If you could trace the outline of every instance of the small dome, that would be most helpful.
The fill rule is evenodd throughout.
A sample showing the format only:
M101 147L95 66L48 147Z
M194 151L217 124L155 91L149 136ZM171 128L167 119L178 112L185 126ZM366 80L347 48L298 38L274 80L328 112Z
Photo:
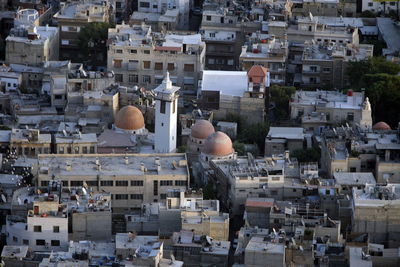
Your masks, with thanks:
M387 123L380 121L382 122L379 122L373 125L372 129L375 130L391 130L391 128Z
M210 155L217 156L226 156L231 154L234 152L231 139L225 133L218 131L209 136L206 140L203 149L203 153Z
M141 129L145 127L143 114L142 113L139 109L133 106L126 106L121 109L118 112L116 116L115 122L115 126L121 129L128 130L137 130Z
M191 128L191 136L195 138L201 139L205 139L213 133L215 132L215 130L213 126L209 121L205 120L201 119L203 120L198 120Z

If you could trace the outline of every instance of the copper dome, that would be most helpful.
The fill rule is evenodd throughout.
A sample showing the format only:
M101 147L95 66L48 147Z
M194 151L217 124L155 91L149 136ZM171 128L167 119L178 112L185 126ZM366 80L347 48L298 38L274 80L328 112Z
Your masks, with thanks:
M191 127L191 136L195 138L201 139L205 139L213 133L215 132L215 130L213 126L209 121L205 120L202 119L202 120L195 121L197 122Z
M144 123L144 118L142 112L137 108L133 106L126 106L121 109L118 112L116 116L115 122L115 126L121 129L128 130L138 130L144 128L145 124Z
M225 133L218 131L216 132L211 134L206 140L203 149L203 153L210 155L217 156L226 156L231 154L234 152L231 139Z
M372 129L375 130L391 130L391 127L386 123L381 121L373 125Z

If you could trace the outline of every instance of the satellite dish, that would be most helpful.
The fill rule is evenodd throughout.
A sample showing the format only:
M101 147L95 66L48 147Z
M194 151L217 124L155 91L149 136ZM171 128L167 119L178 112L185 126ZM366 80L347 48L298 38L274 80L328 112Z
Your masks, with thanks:
M173 264L175 262L175 258L173 254L171 253L170 257Z
M83 194L86 195L87 195L87 191L85 187L82 187Z
M2 201L5 203L7 202L6 198L3 193L1 196Z
M206 236L206 240L211 246L212 242L212 238L208 236Z

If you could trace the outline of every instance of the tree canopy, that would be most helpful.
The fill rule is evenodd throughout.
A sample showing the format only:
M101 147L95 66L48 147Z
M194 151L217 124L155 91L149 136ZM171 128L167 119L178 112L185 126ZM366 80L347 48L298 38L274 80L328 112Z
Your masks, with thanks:
M348 70L349 78L352 88L359 90L364 87L366 96L369 97L372 108L372 113L374 121L384 121L393 127L397 127L397 124L400 120L398 104L400 100L400 76L398 75L400 72L400 65L388 61L384 58L380 57L375 57L367 60L356 62L350 62Z
M287 86L272 85L270 88L271 102L275 102L275 109L274 111L275 119L287 119L289 116L289 101L291 97L295 92L295 87Z
M78 35L79 44L84 60L93 61L97 60L102 61L106 60L107 49L106 44L108 37L108 29L110 26L110 24L103 22L92 22L82 27ZM96 59L92 58L95 53L96 55Z

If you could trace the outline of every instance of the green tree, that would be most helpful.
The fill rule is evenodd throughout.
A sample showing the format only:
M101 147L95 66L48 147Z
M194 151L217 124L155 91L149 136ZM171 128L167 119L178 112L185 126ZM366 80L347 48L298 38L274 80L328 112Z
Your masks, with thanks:
M214 188L214 183L211 181L209 181L206 185L203 190L203 197L205 200L210 199L216 199L217 197L217 195Z
M358 90L364 87L366 96L369 97L372 108L372 113L374 121L384 121L393 127L397 127L397 123L400 121L398 104L400 100L400 76L397 74L400 73L400 65L386 60L385 58L379 57L374 57L367 60L358 62L350 62L348 70L349 78L352 88Z
M263 153L265 145L265 138L269 130L269 125L266 123L259 123L248 126L240 132L239 137L239 141L244 143L251 144L256 144L258 147L260 152Z
M270 88L271 102L275 102L275 110L274 112L276 119L287 119L289 116L289 102L291 98L291 97L295 92L295 87L286 86L272 85Z
M99 22L92 22L82 27L78 35L79 44L82 57L82 59L90 64L96 65L101 64L103 65L107 58L107 49L106 45L108 37L108 29L111 25L109 23Z
M239 156L241 156L245 155L245 144L238 141L234 141L236 142L233 142L233 147L235 151L236 152L237 152Z
M321 154L320 150L315 148L310 148L312 149L301 149L293 151L293 152L291 155L292 157L297 158L298 162L319 162L319 161Z

